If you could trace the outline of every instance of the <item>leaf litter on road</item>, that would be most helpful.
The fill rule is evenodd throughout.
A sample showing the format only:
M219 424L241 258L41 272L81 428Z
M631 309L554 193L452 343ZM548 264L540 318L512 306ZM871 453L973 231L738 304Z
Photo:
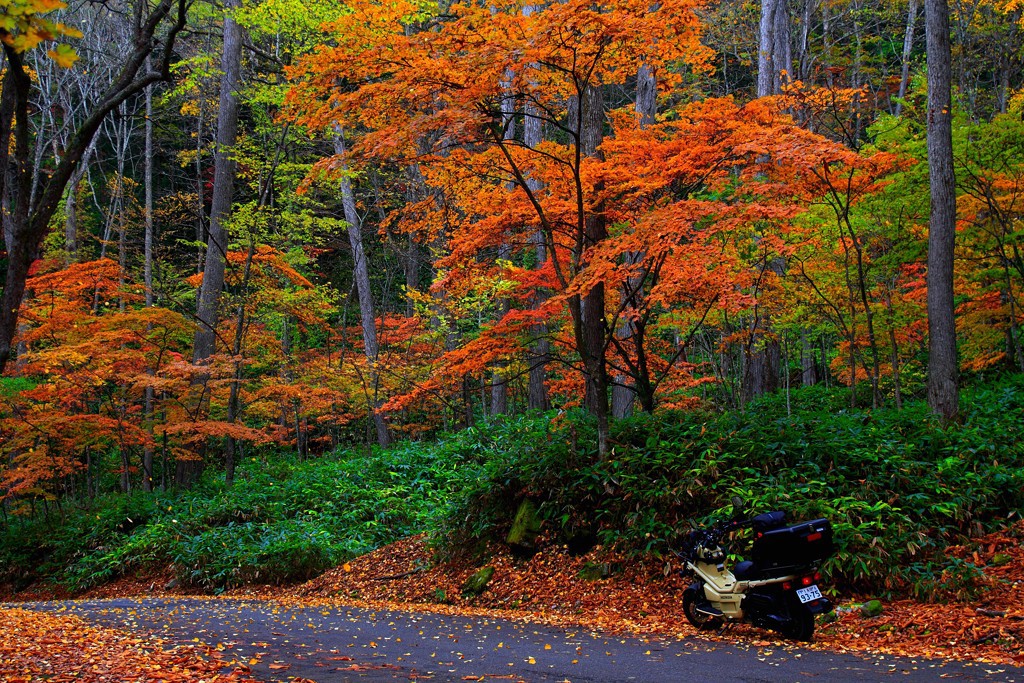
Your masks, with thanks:
M78 616L5 607L0 609L0 631L5 635L0 641L0 680L10 683L26 683L43 680L58 683L73 681L77 683L139 683L160 681L166 683L230 683L250 680L241 668L225 673L229 666L218 650L198 645L173 645L145 634L94 626Z

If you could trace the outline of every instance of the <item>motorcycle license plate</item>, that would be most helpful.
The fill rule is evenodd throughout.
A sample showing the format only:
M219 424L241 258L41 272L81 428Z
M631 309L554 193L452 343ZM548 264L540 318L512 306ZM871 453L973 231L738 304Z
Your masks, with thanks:
M815 584L808 587L796 590L796 593L801 603L807 603L823 597L819 589Z

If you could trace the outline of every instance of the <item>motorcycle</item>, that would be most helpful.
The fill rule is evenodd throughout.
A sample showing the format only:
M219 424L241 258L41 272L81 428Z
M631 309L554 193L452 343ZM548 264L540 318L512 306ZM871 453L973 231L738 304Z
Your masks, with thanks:
M821 593L819 566L834 553L832 527L828 520L820 519L788 525L784 511L765 512L748 519L742 519L743 500L733 498L735 518L689 532L681 554L689 571L697 578L683 593L683 608L688 621L699 630L717 630L727 623L745 622L778 632L788 639L810 641L813 636L816 615L833 611L833 603ZM726 568L726 553L721 544L728 533L750 528L754 536L750 560L738 562L731 570Z

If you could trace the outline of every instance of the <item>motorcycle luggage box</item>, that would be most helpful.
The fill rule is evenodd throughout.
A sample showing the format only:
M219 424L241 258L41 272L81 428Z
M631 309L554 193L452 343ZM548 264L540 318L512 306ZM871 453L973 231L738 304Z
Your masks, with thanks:
M817 519L759 533L753 543L751 558L760 571L782 568L816 564L828 558L833 552L833 534L830 522L825 519Z

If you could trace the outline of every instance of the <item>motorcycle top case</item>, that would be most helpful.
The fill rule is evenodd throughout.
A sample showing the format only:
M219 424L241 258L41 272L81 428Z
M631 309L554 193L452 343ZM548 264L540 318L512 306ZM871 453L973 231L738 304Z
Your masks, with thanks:
M830 522L825 519L818 519L766 531L758 534L753 543L751 558L760 571L778 568L817 564L833 554L833 532Z

